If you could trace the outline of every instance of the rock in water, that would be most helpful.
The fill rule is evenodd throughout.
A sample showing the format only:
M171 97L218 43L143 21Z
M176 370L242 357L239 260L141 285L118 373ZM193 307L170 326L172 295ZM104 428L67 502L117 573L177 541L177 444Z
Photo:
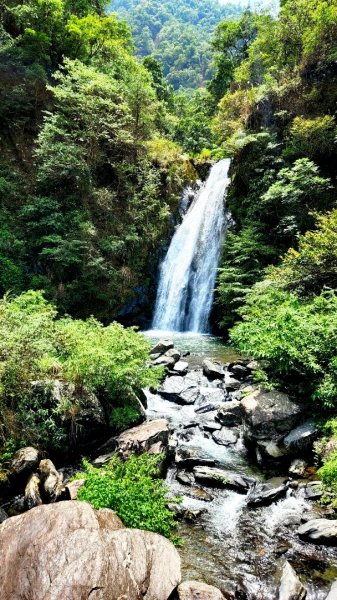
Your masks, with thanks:
M178 600L224 600L224 597L220 590L214 587L201 582L195 581L189 581L181 583L177 590Z
M314 442L318 436L319 432L315 424L312 420L308 420L302 423L294 429L284 438L283 443L285 447L289 452L289 453L304 452L311 449Z
M0 526L0 550L1 562L0 579L1 599L22 600L26 599L43 600L87 599L108 600L166 600L181 581L179 554L171 542L156 534L123 528L123 524L113 512L107 509L96 511L85 502L65 502L40 506L22 515L8 519Z
M255 507L268 506L274 502L280 499L285 497L288 489L288 485L284 484L276 488L269 489L262 485L253 490L251 494L249 494L247 501L247 506L251 507Z
M210 379L223 379L225 375L223 368L220 364L211 361L207 359L205 361L204 359L203 364L202 363L204 375Z
M151 355L154 354L158 354L160 355L174 348L174 345L172 341L166 340L160 340L151 350Z
M11 465L11 473L16 476L26 473L33 472L37 468L39 460L39 451L32 447L26 447L17 451L14 455Z
M298 530L298 534L301 539L305 541L320 545L326 545L337 546L337 520L319 519L314 519L300 526Z
M306 590L300 581L290 563L286 562L284 566L281 580L281 584L279 590L279 600L303 600L306 596L307 592Z
M233 400L223 404L219 409L216 417L219 422L227 427L231 427L236 426L241 424L244 412L242 404L240 401Z
M204 485L216 488L228 488L244 494L248 492L251 487L256 483L255 479L231 472L226 470L204 466L196 466L193 470L194 475L197 482Z

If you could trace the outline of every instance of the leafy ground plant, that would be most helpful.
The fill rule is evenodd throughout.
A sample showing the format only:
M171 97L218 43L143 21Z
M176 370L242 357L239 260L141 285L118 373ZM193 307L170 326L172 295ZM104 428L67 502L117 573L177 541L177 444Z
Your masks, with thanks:
M108 508L114 510L121 519L126 527L142 529L158 533L177 543L178 539L174 532L176 525L173 513L168 509L168 502L174 501L168 498L168 489L164 482L159 478L160 465L163 459L163 455L151 455L146 453L140 456L131 456L127 461L123 462L116 456L105 466L101 468L95 468L88 461L84 460L85 480L85 486L80 489L78 498L91 504L95 509ZM83 472L76 476L83 479Z

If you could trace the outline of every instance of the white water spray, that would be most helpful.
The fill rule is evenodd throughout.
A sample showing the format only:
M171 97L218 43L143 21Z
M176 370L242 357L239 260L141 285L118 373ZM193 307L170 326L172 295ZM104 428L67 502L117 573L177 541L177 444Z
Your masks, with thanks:
M152 328L170 331L185 331L207 333L209 328L209 317L213 301L217 267L219 260L225 225L224 199L230 182L228 175L230 160L226 158L213 166L206 184L199 194L187 213L182 223L175 233L166 256L162 263Z

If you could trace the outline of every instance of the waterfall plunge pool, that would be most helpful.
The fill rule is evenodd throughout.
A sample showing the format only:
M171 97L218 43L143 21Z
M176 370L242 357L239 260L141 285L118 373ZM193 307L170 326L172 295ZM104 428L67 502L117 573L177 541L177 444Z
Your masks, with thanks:
M154 330L149 330L141 332L155 344L160 340L169 340L173 342L176 349L180 351L182 355L189 353L186 358L191 370L200 367L205 359L215 360L224 364L232 362L239 358L237 351L232 346L224 344L222 338L208 334L203 334L191 332L181 332Z

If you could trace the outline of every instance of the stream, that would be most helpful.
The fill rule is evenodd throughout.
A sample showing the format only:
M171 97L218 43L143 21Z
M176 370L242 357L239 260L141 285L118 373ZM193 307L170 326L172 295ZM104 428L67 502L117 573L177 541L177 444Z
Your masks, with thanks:
M305 498L303 484L297 490L289 489L285 498L266 507L252 509L247 507L245 495L232 491L200 486L199 484L185 485L177 480L177 468L174 462L168 470L166 481L172 496L183 496L182 508L201 512L196 519L179 521L179 534L184 542L180 550L183 567L183 578L202 580L221 589L226 597L241 598L249 600L276 600L282 569L285 559L290 561L308 591L306 600L325 600L332 581L337 578L337 550L323 546L316 546L299 541L296 531L305 513L317 512L321 510L318 504ZM170 423L177 448L191 449L202 458L214 459L217 466L263 481L277 487L288 478L286 472L263 472L253 464L241 437L231 446L218 445L212 438L212 428L216 426L214 419L216 411L199 414L195 412L197 405L181 406L158 395L148 392L148 404L147 415L149 419L166 418ZM201 364L205 357L227 363L237 358L232 348L226 346L218 339L212 336L170 332L170 338L182 354L189 353L186 359L189 363L189 375L201 386L203 393L212 397L218 383L210 381L202 374ZM154 341L167 338L163 332L150 331L146 334ZM195 489L201 495L206 492L211 498L201 499L196 496Z

